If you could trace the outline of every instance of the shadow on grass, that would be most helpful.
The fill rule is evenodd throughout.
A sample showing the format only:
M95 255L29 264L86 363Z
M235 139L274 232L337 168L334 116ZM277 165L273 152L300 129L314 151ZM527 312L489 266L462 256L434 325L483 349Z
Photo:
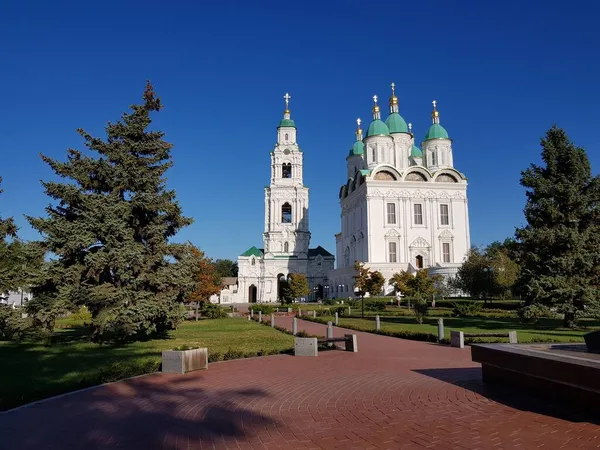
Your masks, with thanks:
M45 403L0 416L0 433L6 448L32 449L45 448L95 448L116 447L128 449L178 448L182 445L211 447L231 438L246 440L254 436L254 430L266 430L280 425L277 421L248 407L248 405L268 397L268 393L261 389L219 389L202 387L202 377L187 378L155 377L134 379ZM33 433L30 424L36 424Z
M600 426L600 412L591 410L585 410L581 408L561 401L550 392L543 395L534 393L530 391L513 387L486 383L482 379L481 368L451 368L429 369L418 369L414 372L452 384L476 393L488 399L515 409L553 417L572 422L589 422Z

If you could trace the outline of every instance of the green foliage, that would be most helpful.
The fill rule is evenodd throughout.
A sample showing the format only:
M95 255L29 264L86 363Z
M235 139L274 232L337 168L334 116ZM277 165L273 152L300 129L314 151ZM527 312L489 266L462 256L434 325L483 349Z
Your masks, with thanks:
M270 314L274 312L274 307L271 305L266 304L262 303L263 304L254 304L250 305L250 307L254 312L256 314L260 311L264 315Z
M474 302L462 303L454 302L452 312L454 317L465 317L474 316L478 314L483 308L484 304L479 302Z
M175 351L184 351L197 349L200 347L188 345L186 344L184 344L173 348L172 350Z
M362 262L356 261L354 268L357 274L354 275L355 285L359 296L364 297L367 293L373 296L380 294L385 283L385 279L379 271L370 271Z
M47 208L47 216L39 218L27 217L31 225L43 235L45 249L56 257L45 264L44 272L36 287L37 292L45 297L39 306L50 311L48 320L40 318L46 313L40 308L35 309L37 317L49 330L55 310L85 305L91 313L95 339L142 337L174 328L181 320L180 303L194 288L191 244L173 244L168 241L182 228L192 221L183 216L174 192L166 188L166 172L172 164L169 143L164 141L162 132L149 130L151 114L161 109L161 103L148 82L144 92L142 104L135 105L117 122L106 125L106 139L96 138L82 130L78 130L88 148L86 153L70 149L66 163L45 156L41 157L61 180L42 183L52 202Z
M364 307L365 311L374 312L378 312L385 311L386 307L386 306L385 302L375 300L365 299L364 302ZM345 309L347 314L347 308L343 308Z
M534 303L523 307L518 310L518 316L520 320L524 323L537 324L542 318L552 318L556 317L556 313L553 312L549 307L542 304Z
M31 326L31 320L27 318L22 317L23 310L10 307L11 306L0 305L0 338L8 340L20 341Z
M202 302L201 305L201 314L205 317L212 319L218 319L227 317L227 313L220 305L207 302Z
M563 130L553 126L541 140L543 165L533 164L522 172L521 185L526 188L527 203L524 210L527 226L516 230L519 256L522 268L519 282L527 305L537 304L555 308L558 313L564 314L564 326L574 327L578 318L585 314L598 315L600 308L600 211L600 177L592 175L590 162L585 150L574 145Z
M293 299L304 297L310 295L310 290L307 278L304 274L295 273L289 276L286 289L286 298Z
M429 275L428 269L421 269L414 274L404 271L394 274L390 280L397 292L401 292L408 297L415 297L422 296L428 298L436 294L437 290L436 285L442 281L442 277L438 275L432 276Z
M218 259L213 262L215 271L219 277L223 278L224 277L238 277L238 263L234 261L227 259Z
M420 297L413 298L413 309L415 317L418 323L422 325L424 318L428 315L429 306L427 302L424 298Z
M335 315L336 311L338 313L338 317L349 314L348 313L348 307L346 306L334 306L329 308L329 312L331 315Z

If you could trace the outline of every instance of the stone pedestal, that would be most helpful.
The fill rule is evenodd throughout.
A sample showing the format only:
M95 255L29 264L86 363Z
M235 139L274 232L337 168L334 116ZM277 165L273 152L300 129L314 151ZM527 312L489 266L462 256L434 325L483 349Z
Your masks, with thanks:
M461 331L451 331L451 346L453 347L464 348L464 333Z

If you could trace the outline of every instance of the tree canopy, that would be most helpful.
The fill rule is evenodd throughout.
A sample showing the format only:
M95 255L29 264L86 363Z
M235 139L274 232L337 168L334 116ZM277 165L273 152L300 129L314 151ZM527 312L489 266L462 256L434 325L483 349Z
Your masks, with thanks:
M597 315L600 301L600 200L600 177L593 176L589 159L584 149L574 145L562 129L553 126L541 141L542 151L542 165L533 164L522 172L521 183L526 189L526 203L524 211L527 224L516 231L521 266L520 283L524 300L529 305L540 304L554 308L564 315L565 326L574 326L578 317L585 313Z

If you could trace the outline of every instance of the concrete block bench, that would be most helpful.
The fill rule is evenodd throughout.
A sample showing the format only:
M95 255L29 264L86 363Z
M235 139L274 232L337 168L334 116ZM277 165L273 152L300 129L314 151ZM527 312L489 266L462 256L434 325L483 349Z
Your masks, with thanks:
M451 346L453 347L464 348L464 338L490 337L494 337L507 338L512 345L518 343L517 332L513 330L505 333L465 333L461 331L456 331L452 330L451 333Z
M307 338L297 337L295 339L295 356L318 356L318 345L324 345L333 344L337 342L345 342L345 351L356 352L358 351L357 344L357 336L354 334L347 334L343 337L333 338L321 338L311 337Z

